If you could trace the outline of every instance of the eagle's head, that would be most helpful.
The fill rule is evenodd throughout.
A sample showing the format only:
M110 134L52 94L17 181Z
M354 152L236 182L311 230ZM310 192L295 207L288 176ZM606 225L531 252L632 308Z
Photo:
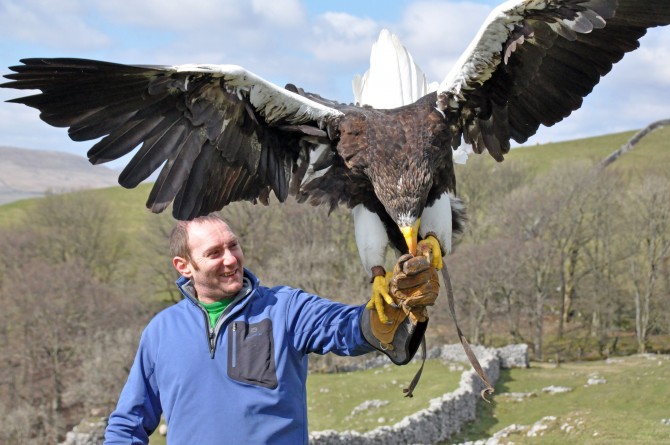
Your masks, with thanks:
M372 196L359 197L360 201L365 202L368 208L376 212L384 224L394 246L401 251L405 251L404 240L410 253L415 254L421 216L434 186L444 182L444 170L451 165L451 152L443 148L450 143L450 132L442 114L434 110L435 97L433 93L410 105L388 110L379 110L365 107L349 110L339 123L339 139L338 150L346 165L355 176L367 178L372 186L377 203ZM397 225L397 233L391 225ZM380 203L386 214L379 207Z
M407 245L408 251L414 255L416 251L421 216L430 190L433 184L433 172L428 157L419 152L394 149L391 157L382 162L377 162L370 168L369 175L376 195L390 217L398 227Z

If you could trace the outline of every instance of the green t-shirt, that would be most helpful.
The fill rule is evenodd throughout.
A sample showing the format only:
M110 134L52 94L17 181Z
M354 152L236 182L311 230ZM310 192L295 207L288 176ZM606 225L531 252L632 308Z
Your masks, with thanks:
M228 306L232 303L233 299L224 299L223 300L211 303L207 303L199 302L205 309L209 317L210 322L210 326L213 328L215 326L218 319Z

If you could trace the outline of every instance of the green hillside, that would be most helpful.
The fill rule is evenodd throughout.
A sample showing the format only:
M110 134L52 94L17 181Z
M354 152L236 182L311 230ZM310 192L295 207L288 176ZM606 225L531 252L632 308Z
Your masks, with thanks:
M544 144L533 146L523 146L512 150L506 157L510 161L520 160L536 166L540 170L548 169L557 162L575 159L598 161L604 158L629 140L636 133L632 131L630 132L620 133L583 139Z
M599 162L629 141L636 131L626 132L577 140L552 143L514 149L505 158L512 162L521 161L532 167L538 172L547 171L557 163L575 160L583 160L595 162ZM648 134L636 147L612 164L610 168L628 172L636 176L653 172L665 174L670 163L670 127L665 127Z
M122 228L131 234L137 232L145 223L146 216L150 214L149 210L145 207L145 203L151 188L151 184L142 184L134 189L125 189L121 187L114 187L99 189L73 192L83 194L112 204L115 210L118 214L122 215L127 224ZM0 227L9 226L13 224L20 224L27 216L36 203L43 198L35 198L33 199L23 200L0 206Z

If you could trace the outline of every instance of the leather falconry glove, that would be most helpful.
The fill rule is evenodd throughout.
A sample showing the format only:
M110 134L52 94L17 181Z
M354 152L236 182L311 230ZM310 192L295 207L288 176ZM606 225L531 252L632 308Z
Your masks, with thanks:
M389 287L389 291L396 305L402 309L411 319L414 324L428 320L427 306L433 306L439 292L439 280L436 269L431 266L430 258L424 255L413 257L408 254L402 256L395 265L392 279Z
M427 306L433 305L439 292L439 280L436 269L431 264L430 251L426 250L423 254L415 257L408 254L401 256L394 267L393 273L390 277L389 292L394 304L384 304L384 311L388 319L388 323L382 323L375 311L364 310L361 322L361 328L366 339L371 345L385 354L396 364L400 365L408 363L412 359L421 343L427 324L428 319Z

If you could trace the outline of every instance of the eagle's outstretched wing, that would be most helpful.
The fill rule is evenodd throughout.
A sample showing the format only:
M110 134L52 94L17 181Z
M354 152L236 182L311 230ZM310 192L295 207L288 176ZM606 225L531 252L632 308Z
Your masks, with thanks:
M501 5L491 13L474 40L442 82L438 90L438 106L453 123L451 130L480 153L486 150L496 159L501 161L510 148L509 139L522 143L535 133L540 125L550 126L560 121L581 106L583 99L625 53L636 49L639 45L638 41L649 28L670 23L670 6L667 0L511 0ZM461 138L454 137L454 146L459 143Z
M55 127L69 127L69 135L75 142L103 138L88 151L90 162L99 163L115 160L141 146L119 177L119 183L126 188L133 188L163 166L146 204L153 212L160 212L174 200L173 213L177 219L187 219L216 210L233 201L248 200L266 202L272 190L281 202L288 196L293 172L298 170L300 175L293 180L304 180L309 165L320 160L312 152L315 147L328 147L337 121L342 115L340 111L276 86L237 66L225 65L134 66L80 59L34 59L22 60L23 65L10 67L16 73L5 76L11 80L2 87L42 90L41 94L10 100L39 109L41 119Z

